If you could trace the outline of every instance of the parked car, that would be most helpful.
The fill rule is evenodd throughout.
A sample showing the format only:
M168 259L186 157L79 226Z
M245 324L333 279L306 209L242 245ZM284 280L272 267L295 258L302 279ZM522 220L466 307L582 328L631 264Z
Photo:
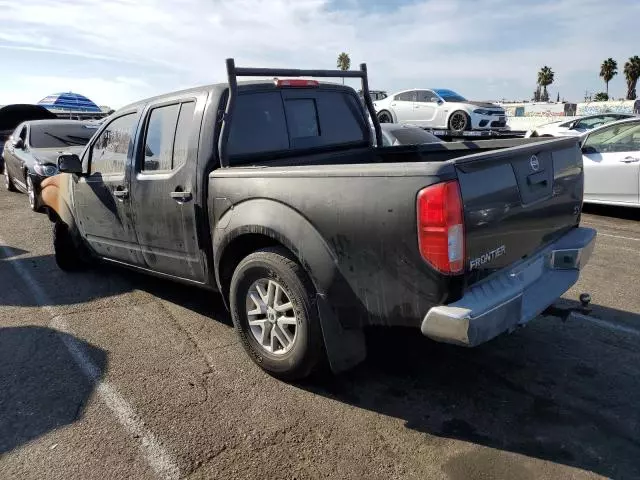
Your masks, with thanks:
M540 136L556 137L559 136L579 136L592 129L606 124L615 121L627 118L634 118L633 114L613 113L590 115L568 121L559 120L538 126L526 132L525 138Z
M584 202L589 203L594 203L635 207L640 207L640 118L636 117L611 123L592 130L583 136L582 149L585 180Z
M571 138L532 142L521 139L458 143L449 151L441 143L375 148L367 116L356 92L348 86L299 79L252 80L238 84L237 76L270 76L359 77L366 92L366 66L356 72L239 68L227 60L229 83L206 86L144 100L118 110L102 125L81 155L60 155L58 163L61 174L45 180L42 194L53 223L55 260L63 270L73 270L98 259L222 293L244 349L258 365L275 376L288 379L305 377L326 358L334 371L345 370L365 357L364 325L407 325L435 340L468 346L479 345L536 317L575 283L594 246L596 231L580 227L583 179L578 139ZM382 135L370 99L366 108L374 120L375 145L382 145Z
M507 130L506 113L503 107L491 103L470 101L450 90L442 89L416 89L396 93L382 100L374 102L374 107L377 113L378 120L382 123L410 123L418 126L450 130L456 132L460 132L468 130Z
M386 124L381 124L383 146L410 145L429 143L436 142L442 142L439 138L419 127L403 124L394 124L388 123Z
M59 120L39 120L23 122L15 130L4 146L3 155L5 163L4 174L5 188L10 191L19 191L27 193L30 207L37 212L41 207L39 196L40 185L43 179L58 173L57 166L57 158L63 152L80 152L96 130L85 122Z

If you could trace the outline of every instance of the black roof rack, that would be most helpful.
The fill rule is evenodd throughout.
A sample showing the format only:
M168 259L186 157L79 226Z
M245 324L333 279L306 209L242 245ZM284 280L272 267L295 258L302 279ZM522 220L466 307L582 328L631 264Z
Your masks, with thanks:
M382 146L382 133L369 93L367 68L365 63L360 64L360 69L351 71L333 70L316 70L264 68L254 68L236 67L234 59L229 57L226 61L229 89L229 96L225 112L219 143L219 148L221 165L225 167L229 165L227 150L229 131L229 125L232 117L238 92L237 77L303 77L301 76L332 78L360 78L362 83L362 90L365 94L364 96L365 104L374 126L376 141L377 146Z

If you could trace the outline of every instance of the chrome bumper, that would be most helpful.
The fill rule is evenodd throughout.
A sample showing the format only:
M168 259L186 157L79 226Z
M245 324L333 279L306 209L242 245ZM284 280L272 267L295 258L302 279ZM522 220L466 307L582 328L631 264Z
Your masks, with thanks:
M565 293L578 279L580 270L587 264L595 245L596 233L594 229L578 227L574 229L532 257L490 277L468 289L460 300L448 305L433 307L428 311L421 324L421 332L426 336L437 341L468 346L476 346L533 319Z

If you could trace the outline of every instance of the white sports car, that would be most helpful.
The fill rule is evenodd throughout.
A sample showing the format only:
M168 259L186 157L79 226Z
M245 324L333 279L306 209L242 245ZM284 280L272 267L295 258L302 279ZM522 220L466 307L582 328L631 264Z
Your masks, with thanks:
M560 120L540 125L529 131L525 134L525 138L541 136L550 136L554 137L563 136L579 136L592 129L606 124L615 121L627 118L631 118L635 115L620 113L609 113L605 114L601 114L585 116L580 118L567 121Z
M373 103L380 123L408 123L424 127L450 130L460 132L467 130L507 130L505 109L492 103L470 101L450 90L442 89L416 89L399 92Z
M640 118L632 118L611 123L594 129L585 134L582 143L582 148L584 171L584 202L624 206L640 207Z

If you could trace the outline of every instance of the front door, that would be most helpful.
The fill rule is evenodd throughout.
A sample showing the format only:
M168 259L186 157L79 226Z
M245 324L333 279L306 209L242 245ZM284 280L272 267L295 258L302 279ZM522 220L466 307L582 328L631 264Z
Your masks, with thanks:
M414 124L425 127L435 127L439 126L434 123L436 116L438 104L436 103L438 98L434 93L428 90L419 90L417 93L417 100L414 105Z
M79 228L91 248L100 256L138 266L143 266L144 262L138 244L131 217L130 204L131 200L129 191L130 177L127 167L132 163L134 138L139 117L136 111L123 114L112 120L105 126L84 152L83 162L86 166L87 175L79 177L73 183L73 200Z
M585 176L585 200L637 204L640 200L640 122L625 122L604 127L590 134L582 147Z
M200 126L206 98L204 94L198 97L178 99L169 103L151 105L145 113L144 132L139 141L144 148L137 148L137 158L135 164L135 175L132 181L132 213L142 254L148 267L155 271L186 279L204 282L205 270L197 233L197 161Z

